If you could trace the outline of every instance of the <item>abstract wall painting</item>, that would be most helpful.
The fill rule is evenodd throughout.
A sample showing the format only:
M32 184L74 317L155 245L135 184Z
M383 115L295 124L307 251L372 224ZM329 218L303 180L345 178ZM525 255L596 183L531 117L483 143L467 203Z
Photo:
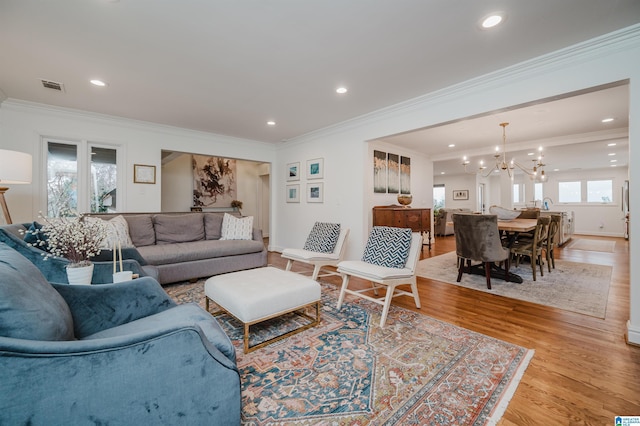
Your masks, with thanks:
M374 193L387 193L387 156L386 152L374 150L373 167L373 174L374 172L373 181Z
M227 207L231 205L231 201L237 198L236 165L236 160L219 157L213 157L201 155L192 155L192 161L194 185L193 190L193 205L200 207Z
M399 155L389 153L387 165L388 169L388 185L387 192L395 194L399 193L400 188L399 159Z

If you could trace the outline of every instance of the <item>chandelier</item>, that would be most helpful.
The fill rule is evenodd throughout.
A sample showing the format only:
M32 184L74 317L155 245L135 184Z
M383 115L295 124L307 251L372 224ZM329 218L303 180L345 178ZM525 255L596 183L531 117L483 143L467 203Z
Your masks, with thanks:
M496 146L496 153L494 154L495 164L491 169L484 165L484 161L481 160L478 170L476 172L468 170L470 162L465 155L462 164L466 173L471 174L480 174L487 178L494 172L506 172L510 178L513 178L516 167L529 176L531 180L540 181L538 182L546 181L546 176L543 168L545 165L543 161L542 146L538 150L539 153L537 158L532 160L533 165L530 169L512 159L507 162L506 139L506 127L510 123L505 122L498 124L503 128L502 143L502 153L500 153L500 148Z

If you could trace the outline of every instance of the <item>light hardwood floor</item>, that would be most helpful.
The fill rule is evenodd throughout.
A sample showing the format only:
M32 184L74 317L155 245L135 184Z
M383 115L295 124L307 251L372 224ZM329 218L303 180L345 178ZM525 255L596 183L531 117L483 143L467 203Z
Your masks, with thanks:
M629 253L628 242L621 238L602 238L587 236L576 236L576 238L616 240L614 253L592 252L561 247L556 254L557 259L614 266L605 320L544 306L497 296L427 279L417 278L422 308L417 310L411 298L402 296L393 300L396 304L453 324L534 350L535 354L499 425L613 425L616 415L640 415L640 347L627 345L625 341L626 323L629 317ZM437 238L430 251L425 244L422 253L423 259L455 250L455 238L450 236ZM279 254L270 252L268 262L283 269L286 264ZM327 277L324 281L339 285L340 277ZM294 271L311 270L300 264L294 264ZM362 280L361 286L369 284Z

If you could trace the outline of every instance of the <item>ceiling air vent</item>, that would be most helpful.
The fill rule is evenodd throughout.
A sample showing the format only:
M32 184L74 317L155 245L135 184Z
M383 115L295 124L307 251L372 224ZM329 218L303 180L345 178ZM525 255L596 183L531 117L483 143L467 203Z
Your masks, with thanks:
M56 90L62 92L64 92L64 85L61 83L43 79L41 79L42 85L46 88Z

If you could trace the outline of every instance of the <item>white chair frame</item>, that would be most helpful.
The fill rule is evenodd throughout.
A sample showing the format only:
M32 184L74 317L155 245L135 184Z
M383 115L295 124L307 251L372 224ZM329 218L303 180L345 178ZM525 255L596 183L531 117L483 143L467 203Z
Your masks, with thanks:
M346 293L374 302L383 306L380 322L381 329L385 326L392 298L402 295L413 296L417 309L421 308L420 300L417 287L417 281L415 273L422 247L422 233L413 233L409 255L404 268L391 268L375 265L362 261L343 261L338 264L338 272L343 276L342 285L337 306L340 311ZM372 288L353 290L348 288L351 275L372 282ZM386 287L386 293L384 297L373 297L362 293L372 291L377 296L380 287ZM397 286L409 284L412 292L398 289Z
M294 261L300 262L313 265L314 269L311 278L316 281L319 277L334 275L340 276L340 274L331 270L325 268L324 272L320 274L321 269L326 266L331 266L336 267L343 260L349 232L349 228L341 228L341 230L333 252L331 253L322 253L310 251L302 249L287 249L283 250L281 257L288 259L286 267L286 271L290 271Z

